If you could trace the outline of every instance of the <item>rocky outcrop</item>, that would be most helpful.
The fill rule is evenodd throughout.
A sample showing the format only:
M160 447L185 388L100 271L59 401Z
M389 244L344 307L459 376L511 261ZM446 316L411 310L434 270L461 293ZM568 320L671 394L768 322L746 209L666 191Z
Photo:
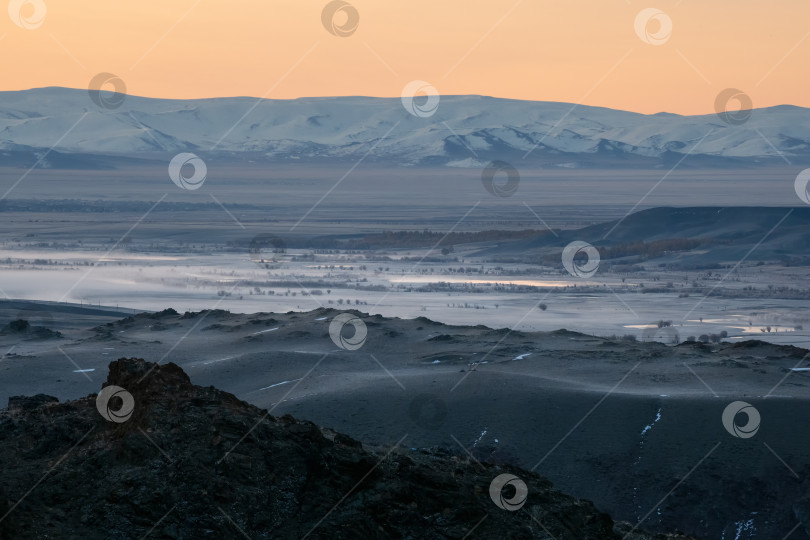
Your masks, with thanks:
M31 398L12 397L9 409L0 412L0 463L4 464L0 493L0 534L2 538L167 538L309 538L313 539L386 538L440 539L465 538L647 539L686 538L675 535L652 535L617 524L591 504L554 490L550 482L531 472L464 460L441 451L409 451L399 447L370 451L349 437L288 416L276 418L224 391L192 385L187 375L175 364L158 365L137 359L121 359L110 364L109 376L101 394L63 403L42 395ZM514 511L499 508L490 493L493 480L503 474L513 474L519 481L506 483L500 493L506 502L521 497L520 482L526 483L525 505Z

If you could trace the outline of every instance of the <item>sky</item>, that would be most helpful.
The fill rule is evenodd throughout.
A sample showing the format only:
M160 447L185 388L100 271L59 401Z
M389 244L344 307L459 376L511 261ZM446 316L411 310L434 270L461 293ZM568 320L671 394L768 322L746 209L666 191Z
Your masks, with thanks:
M0 90L16 90L47 86L86 88L95 74L108 71L124 81L128 94L167 98L249 96L286 99L307 96L357 95L398 97L411 80L427 81L442 95L477 94L516 99L571 102L648 113L708 114L715 111L715 97L726 88L735 88L749 96L754 108L786 104L810 107L807 68L810 63L810 1L784 0L769 3L751 0L662 0L653 5L632 0L354 0L333 4L326 0L141 0L134 2L99 0L11 0L5 18L0 12Z

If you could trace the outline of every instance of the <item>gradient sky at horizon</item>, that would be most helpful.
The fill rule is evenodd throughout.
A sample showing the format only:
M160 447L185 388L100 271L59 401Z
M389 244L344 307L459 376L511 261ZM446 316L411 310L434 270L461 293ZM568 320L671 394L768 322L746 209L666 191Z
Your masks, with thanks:
M339 38L326 31L320 17L327 0L243 0L236 5L214 0L115 2L95 0L43 0L48 10L40 27L28 30L15 25L10 14L0 17L0 65L4 74L0 90L16 90L46 86L86 87L97 72L112 72L124 80L129 94L169 98L195 98L244 95L273 98L340 95L399 96L407 83L418 78L433 84L441 94L480 94L506 98L572 102L650 113L708 114L714 111L715 96L726 87L739 88L751 97L755 108L789 103L810 108L810 95L804 86L810 55L810 2L783 0L774 5L750 0L664 1L648 5L629 0L529 0L494 2L486 0L382 2L375 0L350 0L361 18L356 33ZM662 45L650 45L638 37L633 25L638 12L653 5L672 18L672 36ZM19 0L24 18L34 15L33 5ZM648 28L655 33L656 21Z

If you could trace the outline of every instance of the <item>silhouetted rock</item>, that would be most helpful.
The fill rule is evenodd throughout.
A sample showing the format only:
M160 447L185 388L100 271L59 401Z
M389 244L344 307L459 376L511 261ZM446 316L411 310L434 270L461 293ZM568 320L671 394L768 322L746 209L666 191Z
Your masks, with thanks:
M319 539L380 538L461 539L474 530L474 538L496 538L619 539L632 528L617 524L587 501L577 500L553 489L549 480L516 468L469 462L439 451L408 452L399 448L370 451L349 437L288 416L274 417L224 391L192 385L187 375L175 364L158 365L134 358L112 361L102 397L110 397L106 407L94 395L61 404L46 395L11 398L9 410L0 412L0 461L4 466L0 495L0 538L139 538L147 534L155 538L305 538ZM498 508L489 497L491 480L506 471L525 481L529 492L524 507L514 512ZM633 532L627 539L685 538ZM125 410L130 394L135 404L128 419Z
M8 402L8 411L15 411L36 409L50 403L58 403L58 399L55 397L42 394L38 394L33 396L10 396Z
M28 331L31 327L29 322L23 319L20 319L9 322L4 329L5 331L19 333Z
M45 327L39 326L33 326L26 320L22 319L18 319L8 323L0 332L4 334L17 334L30 335L31 338L40 339L59 338L63 337L61 333L57 331L53 331Z

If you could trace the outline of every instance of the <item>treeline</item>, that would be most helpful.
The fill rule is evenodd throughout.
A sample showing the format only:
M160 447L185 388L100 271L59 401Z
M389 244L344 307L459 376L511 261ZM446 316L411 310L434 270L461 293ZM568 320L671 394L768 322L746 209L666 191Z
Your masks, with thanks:
M392 249L401 248L408 249L431 248L451 248L456 245L480 242L511 241L537 238L551 233L547 231L534 230L530 229L517 231L501 230L488 230L476 232L447 232L426 230L419 231L390 231L354 237L343 237L330 235L310 238L300 237L276 238L284 246L281 250L288 249L310 249L319 254L342 253L350 254L375 249ZM225 242L226 249L244 249L250 247L251 239L244 238Z
M632 256L648 258L654 258L670 252L685 251L693 249L703 244L706 240L697 239L673 238L647 242L643 241L621 244L615 246L598 248L602 259L613 259Z
M123 201L66 199L44 200L18 199L5 199L0 202L0 212L23 212L46 213L60 212L67 213L112 213L129 212L144 213L154 206L154 212L173 211L221 211L219 205L213 202L200 202L196 203L184 202L163 202L155 207L155 201ZM256 209L261 210L262 206L234 203L230 203L229 208L240 210Z
M476 232L456 232L448 234L444 232L427 230L419 231L388 231L377 234L373 234L340 242L339 245L347 249L365 250L370 249L408 248L412 249L449 246L472 243L502 241L510 241L535 238L551 233L547 231L529 230L516 231L500 230L488 230Z

